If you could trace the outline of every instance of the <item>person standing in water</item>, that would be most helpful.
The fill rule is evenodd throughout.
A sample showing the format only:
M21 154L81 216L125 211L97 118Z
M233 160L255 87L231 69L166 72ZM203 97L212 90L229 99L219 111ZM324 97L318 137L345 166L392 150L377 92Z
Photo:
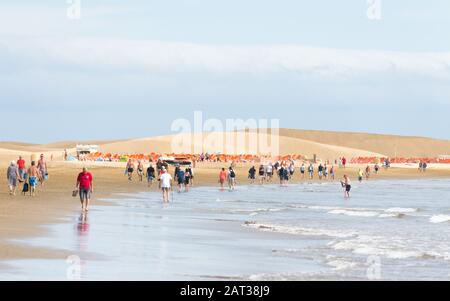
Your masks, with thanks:
M81 173L80 172L77 178L76 189L80 189L79 190L80 201L82 206L82 211L89 211L89 207L91 195L92 192L93 194L93 178L92 174L88 171L86 167L83 167L83 169Z
M18 166L17 168L16 162L12 161L11 161L10 165L7 170L7 178L9 190L9 194L11 195L15 195L16 193L17 183L20 178L19 171Z
M341 181L341 184L344 189L344 198L348 198L350 197L351 183L349 177L346 175L343 176L343 181Z
M189 183L190 184L188 185L193 186L194 173L192 165L190 165L186 168L185 173L188 174L189 174L189 179L188 177Z
M159 177L160 183L160 187L162 191L163 199L163 203L169 203L169 192L172 188L172 176L167 172L165 167L162 167L161 171L161 175Z
M219 182L221 186L221 190L224 190L224 184L227 177L227 172L226 174L225 168L222 168L219 174Z
M264 183L266 176L265 168L264 165L261 164L259 168L259 176L260 184L262 185Z
M48 173L47 164L43 154L42 155L41 153L40 158L38 161L37 167L39 170L40 176L41 186L44 186L44 180L45 182L48 178Z
M189 167L185 169L185 183L184 181L185 191L188 192L189 190L190 180L191 178L190 169L191 171L190 167Z

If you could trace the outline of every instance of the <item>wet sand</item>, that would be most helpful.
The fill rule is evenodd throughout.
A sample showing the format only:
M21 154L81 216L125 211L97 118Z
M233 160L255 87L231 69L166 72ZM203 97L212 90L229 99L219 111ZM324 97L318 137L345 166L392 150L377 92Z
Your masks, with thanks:
M16 239L25 239L40 236L45 236L47 229L43 226L51 224L66 222L64 217L80 212L80 206L79 199L70 196L75 184L75 179L83 163L61 162L50 162L49 166L50 180L46 183L44 188L39 188L37 197L24 196L19 192L13 197L8 194L5 176L0 178L0 229L0 260L31 259L44 259L61 258L70 255L68 252L55 246L51 249L28 246L14 241ZM130 183L124 175L124 167L109 167L107 163L89 163L90 169L94 176L94 184L93 205L100 205L105 204L98 199L110 197L120 193L134 193L144 191L149 191L146 182L138 182L136 178ZM372 179L405 179L428 178L450 178L450 168L438 168L434 169L431 167L426 173L419 173L416 168L392 168L386 171L382 170L379 175L372 177ZM195 186L201 186L218 185L217 178L219 168L228 166L229 163L211 163L197 163L195 170ZM237 184L248 184L247 172L251 164L239 164L237 168ZM337 169L336 182L345 173L350 175L354 182L356 178L356 174L360 166L352 166L345 169ZM297 167L292 183L301 183ZM1 168L0 173L6 175L6 168ZM158 186L154 184L151 190L156 191ZM6 266L0 263L0 270ZM274 178L273 184L278 183Z

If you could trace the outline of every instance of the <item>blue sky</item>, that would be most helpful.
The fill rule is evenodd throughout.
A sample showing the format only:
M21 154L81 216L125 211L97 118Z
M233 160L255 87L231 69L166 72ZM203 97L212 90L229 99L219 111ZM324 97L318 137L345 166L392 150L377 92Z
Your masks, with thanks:
M205 118L280 118L280 126L294 128L355 131L427 136L449 139L450 117L450 42L448 38L450 1L381 0L381 20L369 20L367 0L327 1L257 1L179 0L157 1L81 0L81 18L77 20L68 19L66 12L69 5L65 0L41 1L2 1L0 5L0 101L2 108L0 123L0 140L43 142L62 140L107 139L141 137L170 133L171 122L177 118L193 119L193 110L202 110Z

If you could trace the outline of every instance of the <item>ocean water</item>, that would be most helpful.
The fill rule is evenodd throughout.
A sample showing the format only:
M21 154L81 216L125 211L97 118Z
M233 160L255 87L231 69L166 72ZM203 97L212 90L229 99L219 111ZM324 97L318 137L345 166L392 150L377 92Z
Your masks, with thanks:
M346 200L338 182L290 184L287 188L276 185L256 185L238 186L235 191L221 191L215 187L195 187L188 193L173 193L173 203L162 205L160 194L154 192L120 195L109 201L112 206L93 206L87 216L77 214L66 217L61 224L49 226L49 234L44 237L15 241L23 244L64 250L73 255L68 258L45 260L19 260L2 262L10 268L0 270L0 279L52 279L129 280L133 279L152 280L219 280L223 279L252 280L450 280L450 180L421 180L371 181L353 184L352 197Z

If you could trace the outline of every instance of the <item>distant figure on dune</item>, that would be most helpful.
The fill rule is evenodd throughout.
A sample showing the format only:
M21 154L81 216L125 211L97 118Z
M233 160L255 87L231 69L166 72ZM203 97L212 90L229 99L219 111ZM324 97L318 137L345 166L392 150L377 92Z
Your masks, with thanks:
M11 195L15 195L16 193L16 191L17 183L20 177L18 168L15 161L11 161L10 165L7 170L7 178L9 190L9 194Z
M351 183L349 177L346 175L343 176L343 181L341 181L341 184L344 189L344 198L348 198L350 197Z
M83 167L83 169L81 173L80 172L77 178L76 189L80 189L79 190L80 201L82 206L82 211L89 211L89 207L91 196L91 192L92 194L94 189L93 184L93 178L92 174L88 171L86 167Z

